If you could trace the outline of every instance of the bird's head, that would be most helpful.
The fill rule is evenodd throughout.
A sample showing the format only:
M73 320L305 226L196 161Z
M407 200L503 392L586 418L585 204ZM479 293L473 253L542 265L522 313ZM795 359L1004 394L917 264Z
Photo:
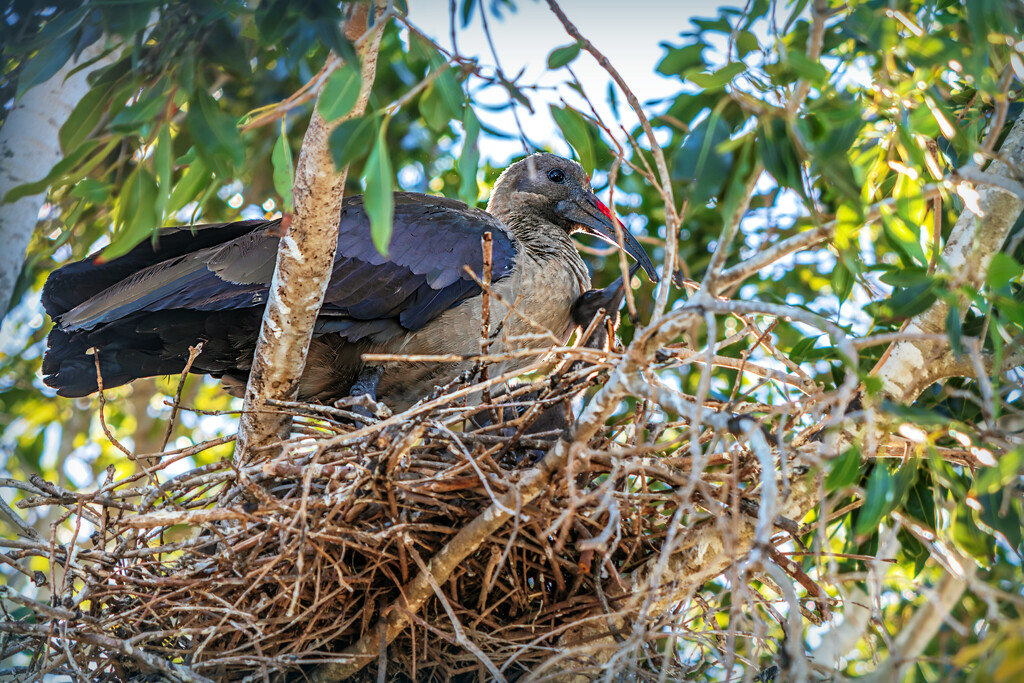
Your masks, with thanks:
M623 249L639 263L652 281L657 282L658 278L654 266L646 252L626 228L594 194L588 177L580 164L548 153L536 153L508 167L496 181L487 210L504 222L512 224L532 216L567 233L582 232L594 235ZM621 230L622 244L617 240L616 225Z

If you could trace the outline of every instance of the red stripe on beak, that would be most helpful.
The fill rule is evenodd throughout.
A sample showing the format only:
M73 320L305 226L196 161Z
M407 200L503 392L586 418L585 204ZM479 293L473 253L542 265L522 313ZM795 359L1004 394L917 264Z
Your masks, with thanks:
M614 218L609 208L604 204L598 198L594 197L594 201L597 207L604 215L610 219Z

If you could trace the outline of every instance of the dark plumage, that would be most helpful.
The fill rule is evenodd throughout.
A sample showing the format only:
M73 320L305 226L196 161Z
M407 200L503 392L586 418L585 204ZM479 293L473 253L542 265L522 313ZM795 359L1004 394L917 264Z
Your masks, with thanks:
M327 400L347 395L363 367L360 355L366 352L471 354L479 351L480 289L463 267L483 272L482 235L492 233L492 287L517 313L496 302L491 306L495 348L550 345L551 341L516 341L536 334L536 322L562 340L572 331L572 306L589 287L589 276L568 234L581 228L614 241L614 225L607 209L593 196L584 172L576 163L541 153L511 166L496 183L487 213L446 198L410 193L395 193L394 230L386 257L375 250L361 196L348 198L343 204L336 259L300 385L300 398ZM65 396L84 396L97 390L95 354L107 389L141 377L182 372L190 345L205 344L191 371L223 378L227 386L243 386L249 371L279 244L279 221L254 221L160 230L155 244L146 241L122 257L104 263L101 252L53 272L44 286L42 304L55 321L43 363L44 381ZM377 395L402 409L462 370L461 364L386 364ZM650 260L627 231L625 248L654 276Z

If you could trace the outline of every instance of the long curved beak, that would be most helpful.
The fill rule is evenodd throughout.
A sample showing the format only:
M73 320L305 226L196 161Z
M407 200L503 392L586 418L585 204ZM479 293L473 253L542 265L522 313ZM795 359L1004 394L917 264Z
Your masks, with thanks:
M579 225L583 231L596 236L613 245L617 246L634 258L647 274L651 281L657 283L659 279L656 270L647 253L632 234L617 219L613 218L610 210L591 192L582 191L556 205L555 210L560 216ZM616 224L621 232L622 243L619 242L616 233Z

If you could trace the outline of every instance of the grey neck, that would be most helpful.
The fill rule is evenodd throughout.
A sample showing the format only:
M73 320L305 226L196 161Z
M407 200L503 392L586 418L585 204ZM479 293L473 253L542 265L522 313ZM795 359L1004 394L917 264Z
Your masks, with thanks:
M558 264L572 272L583 288L589 288L589 274L573 240L565 231L550 223L539 223L534 216L526 217L513 214L503 220L519 242L528 257L544 267L554 264Z

